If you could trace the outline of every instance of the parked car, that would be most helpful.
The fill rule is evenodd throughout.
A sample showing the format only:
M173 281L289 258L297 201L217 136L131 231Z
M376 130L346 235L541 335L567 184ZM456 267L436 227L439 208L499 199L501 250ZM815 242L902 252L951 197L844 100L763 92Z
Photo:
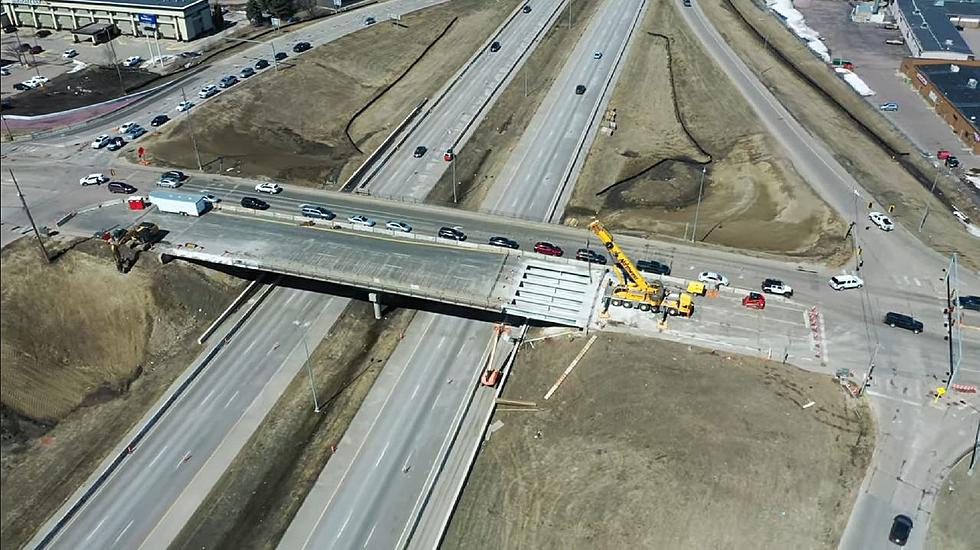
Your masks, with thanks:
M551 243L543 241L541 241L534 244L534 251L541 254L552 256L559 257L563 256L563 250L559 247Z
M306 42L300 42L295 44L292 49L294 53L301 53L308 50L312 47L310 43Z
M126 58L122 64L126 67L136 67L140 65L143 61L140 56L131 56Z
M17 45L17 50L22 53L26 53L30 51L31 47L31 45L27 43L21 43L18 47Z
M30 48L29 52L33 55L37 55L43 52L43 48L39 45L35 45Z
M185 112L191 109L195 104L190 101L185 100L180 102L177 107L177 112Z
M128 133L131 128L139 126L140 125L136 122L134 121L130 121L123 124L119 127L119 131L123 133Z
M884 323L893 328L897 327L912 331L917 334L923 331L924 326L922 322L910 316L894 312L888 312L884 318Z
M256 74L254 69L251 67L245 67L241 69L239 74L240 78L246 79Z
M348 222L352 224L365 226L368 227L372 227L376 225L376 222L372 219L371 219L366 216L357 214L349 217Z
M198 96L202 99L206 99L215 95L220 91L217 86L213 85L206 85L199 91Z
M254 65L255 70L260 70L268 67L269 66L269 62L267 60L263 59L258 59Z
M576 250L576 260L583 261L590 263L596 263L604 265L608 262L605 256L587 248L586 248Z
M395 220L389 220L385 225L388 230L403 232L407 233L412 231L412 227L408 224L404 222Z
M413 156L415 158L419 158L423 157L426 153L427 151L427 147L419 145L414 151Z
M790 286L785 284L780 280L770 278L766 278L762 283L761 287L763 292L772 294L781 295L787 297L792 297L794 291Z
M761 310L765 309L766 303L765 295L755 292L751 292L742 299L742 305L749 308Z
M151 120L150 125L153 127L157 127L161 126L166 123L170 120L168 115L161 114L156 116Z
M108 145L111 139L111 136L107 134L103 134L98 136L92 141L90 145L92 149L100 149Z
M576 86L575 90L575 94L578 95L583 95L586 91L586 86L581 84Z
M23 82L19 82L14 84L13 87L14 90L22 91L26 91L32 89L33 87Z
M831 288L838 291L852 289L858 289L863 287L863 280L855 275L841 274L843 275L836 275L829 280L829 284Z
M500 50L501 49L501 45L499 42L495 41L490 45L490 48L489 48L491 52L496 52Z
M127 135L131 141L136 139L147 133L145 129L140 126L136 126L131 128Z
M876 226L883 231L891 231L894 229L894 225L891 219L884 213L875 211L870 213L868 217L872 222Z
M980 296L967 295L958 297L958 303L961 308L976 311L980 311Z
M83 177L79 181L80 185L84 186L93 185L98 185L109 181L108 177L101 173L93 173Z
M65 59L71 59L77 56L78 54L77 50L73 49L67 49L63 52L62 57Z
M893 520L893 524L889 533L889 541L900 546L904 546L907 542L914 523L908 516L899 514Z
M277 194L282 192L283 188L279 184L271 182L261 182L256 185L254 189L258 192L270 194Z
M260 210L266 210L271 206L267 202L258 198L249 196L244 196L241 200L241 206L245 208Z
M17 32L17 27L13 25L7 25L3 27L3 32L7 34L9 34Z
M499 236L495 236L490 238L488 244L494 246L502 247L512 249L520 249L519 243L511 239L505 237Z
M227 75L220 80L218 86L221 88L228 88L238 83L238 78L233 75Z
M640 260L636 262L636 266L640 271L647 272L659 275L671 275L671 269L668 264L654 260Z
M133 186L123 182L113 181L108 184L107 187L108 191L112 193L131 194L136 193L138 189Z
M285 60L288 56L289 55L285 52L277 52L274 57L275 60L280 61Z
M333 212L322 206L306 204L300 205L301 214L306 217L330 220L334 219L336 217Z
M162 187L177 188L181 186L182 182L185 178L182 172L178 171L169 171L162 174L156 184Z
M956 156L951 155L945 159L945 165L950 168L956 168L960 166L960 162Z
M880 104L879 109L882 111L897 111L899 107L897 103L893 102L888 102Z
M111 151L116 151L120 149L125 146L126 142L122 137L117 136L117 137L112 138L106 148Z
M466 234L458 228L454 227L444 227L446 226L440 228L437 233L437 237L454 240L461 242L466 240L467 238Z
M885 44L890 45L901 46L905 45L905 41L902 39L886 39L884 42Z
M955 218L959 221L964 224L969 225L971 222L970 218L960 211L954 207L953 214Z
M699 273L698 280L707 284L713 285L717 287L720 286L729 286L729 281L726 276L715 272L706 271Z

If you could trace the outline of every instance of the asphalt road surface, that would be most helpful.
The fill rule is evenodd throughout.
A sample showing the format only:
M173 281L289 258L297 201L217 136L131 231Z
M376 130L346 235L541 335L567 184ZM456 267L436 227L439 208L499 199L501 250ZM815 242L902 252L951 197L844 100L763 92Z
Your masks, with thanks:
M872 463L839 547L846 549L888 548L887 534L893 517L900 513L910 515L916 524L908 547L921 549L934 503L937 473L973 443L961 434L975 423L962 416L931 414L929 389L943 385L948 352L935 335L927 342L881 324L879 315L885 310L914 313L928 325L941 330L941 315L946 302L935 294L935 284L949 261L926 247L901 226L889 233L878 231L864 219L864 205L871 196L849 175L822 143L805 131L735 55L696 5L681 12L711 55L728 74L789 156L797 170L841 215L856 222L857 245L864 250L864 268L859 271L867 286L852 295L853 303L840 311L841 319L832 314L826 319L838 321L845 330L829 337L849 340L853 354L876 369L870 392L879 430ZM980 357L973 348L964 355L960 381L974 380L980 368ZM966 291L978 289L977 276L959 270ZM914 286L898 284L899 280L914 281ZM940 449L935 447L937 440L945 440ZM931 291L924 288L923 281L933 287Z
M537 2L530 13L523 13L517 8L516 13L490 41L500 44L500 49L495 52L490 50L490 44L476 55L457 81L451 81L446 88L436 95L435 102L427 108L432 110L411 131L409 136L380 169L360 186L375 196L389 196L423 200L450 166L443 158L448 149L460 150L471 132L478 124L547 30L559 15L565 2ZM426 147L426 152L419 157L415 157L416 147Z

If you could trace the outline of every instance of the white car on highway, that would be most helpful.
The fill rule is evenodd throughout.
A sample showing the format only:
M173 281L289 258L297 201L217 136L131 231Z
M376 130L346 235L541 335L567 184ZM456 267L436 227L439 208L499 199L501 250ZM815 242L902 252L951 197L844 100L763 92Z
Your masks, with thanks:
M276 194L280 193L283 189L280 185L276 183L267 182L263 182L255 185L255 191L263 193L272 194Z
M699 274L698 280L704 283L719 286L725 286L729 285L729 280L724 275L714 272L705 271Z
M833 289L839 291L851 289L858 289L864 286L863 280L855 275L842 274L832 277L829 282L829 286Z
M93 173L81 178L79 181L80 185L84 186L93 185L98 185L109 181L108 177L101 173Z
M111 141L111 135L103 134L96 137L91 143L91 149L100 149L108 145Z
M883 231L891 231L894 229L894 225L891 219L885 214L881 212L869 212L869 218L877 227Z
M353 224L360 225L369 227L373 227L376 223L375 221L367 217L362 215L357 214L349 217L347 221Z
M391 220L386 223L386 228L393 231L398 231L407 233L412 231L412 227L406 223L399 221Z
M185 112L191 109L194 105L194 103L185 100L179 103L176 110L179 112Z

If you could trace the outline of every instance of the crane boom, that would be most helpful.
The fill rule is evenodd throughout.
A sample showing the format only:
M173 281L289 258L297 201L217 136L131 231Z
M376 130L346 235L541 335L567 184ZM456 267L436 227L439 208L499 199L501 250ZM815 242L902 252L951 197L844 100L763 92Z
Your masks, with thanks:
M645 293L654 293L657 289L648 283L641 273L615 241L611 233L597 220L594 220L588 227L602 242L616 263L623 271L630 280L623 280L623 275L617 272L621 281L626 285L637 289Z

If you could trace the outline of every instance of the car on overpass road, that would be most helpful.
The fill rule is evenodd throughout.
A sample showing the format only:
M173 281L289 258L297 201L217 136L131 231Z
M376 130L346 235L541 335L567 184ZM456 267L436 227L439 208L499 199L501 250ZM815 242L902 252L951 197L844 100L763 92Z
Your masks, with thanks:
M348 222L356 225L360 225L368 227L372 227L376 225L376 222L366 216L358 214L354 214L348 218Z
M253 209L258 210L267 210L270 206L267 202L255 197L248 196L244 196L241 200L241 206L245 208Z
M488 244L494 246L513 249L519 249L520 247L518 242L508 238L500 236L494 236L489 238Z
M558 246L546 241L540 241L534 244L534 251L538 253L550 256L560 257L563 256L563 250Z
M258 184L254 188L256 192L271 194L277 194L283 191L283 188L279 184L271 182L263 182Z
M466 240L467 238L466 234L459 229L455 227L441 227L436 235L440 238L450 239L462 242Z
M386 228L390 230L408 233L412 231L412 227L408 224L404 222L395 220L391 220L385 223Z
M729 285L729 281L727 277L716 272L705 271L700 273L698 277L699 281L716 286L716 287Z

